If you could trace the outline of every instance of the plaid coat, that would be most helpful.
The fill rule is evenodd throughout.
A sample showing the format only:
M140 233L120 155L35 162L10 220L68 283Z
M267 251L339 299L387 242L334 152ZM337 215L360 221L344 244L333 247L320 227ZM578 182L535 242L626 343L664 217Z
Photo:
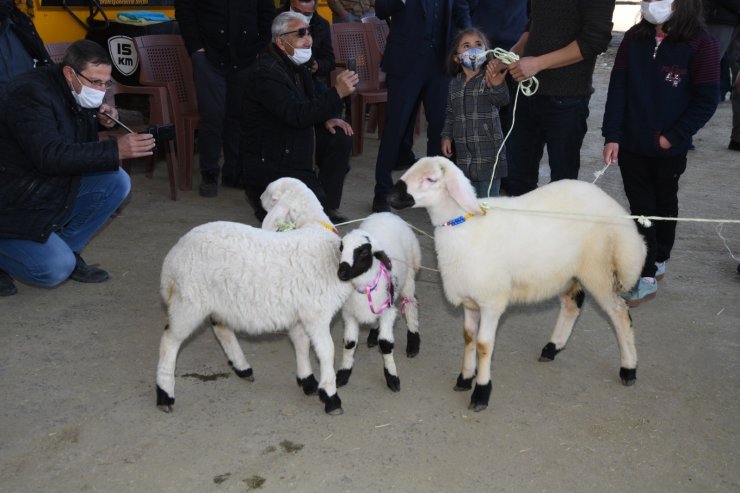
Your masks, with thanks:
M464 73L459 73L450 82L449 87L446 118L441 137L453 140L455 145L455 153L453 159L469 179L474 182L489 181L498 150L502 146L503 134L498 111L498 107L508 104L509 94L505 83L493 88L487 87L485 79L485 69L484 67L466 83ZM506 177L507 173L506 153L502 149L494 178Z

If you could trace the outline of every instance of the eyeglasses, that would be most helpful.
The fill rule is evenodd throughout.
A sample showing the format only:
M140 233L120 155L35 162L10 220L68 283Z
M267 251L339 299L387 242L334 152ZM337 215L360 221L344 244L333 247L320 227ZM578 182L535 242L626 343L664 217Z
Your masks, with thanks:
M303 38L307 35L311 36L311 28L309 27L304 27L293 31L289 31L281 34L281 36L287 35L288 34L297 33L297 37L299 38Z
M92 80L87 77L79 72L75 71L76 74L80 76L87 81L92 85L99 88L107 90L113 86L113 81L111 80L106 81L96 80Z

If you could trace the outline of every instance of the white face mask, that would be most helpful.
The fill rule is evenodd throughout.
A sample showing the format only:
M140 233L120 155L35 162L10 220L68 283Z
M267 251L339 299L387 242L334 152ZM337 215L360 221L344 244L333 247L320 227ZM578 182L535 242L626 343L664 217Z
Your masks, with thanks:
M298 65L301 65L307 62L311 59L312 53L311 48L294 48L294 55L287 55L292 61Z
M650 23L656 25L661 25L671 18L673 13L672 6L674 0L657 0L659 1L645 2L641 2L641 13L644 19Z
M81 83L75 72L75 75L80 83L81 87L81 91L79 94L73 89L71 92L78 105L83 108L92 109L98 108L102 105L106 92L92 88Z

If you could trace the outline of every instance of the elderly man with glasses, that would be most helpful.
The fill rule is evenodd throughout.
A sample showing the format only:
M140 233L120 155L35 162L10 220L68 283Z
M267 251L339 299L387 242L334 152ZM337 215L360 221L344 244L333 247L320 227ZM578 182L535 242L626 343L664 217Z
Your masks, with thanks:
M128 134L116 140L98 141L98 125L109 128L115 125L116 110L103 102L106 90L111 85L111 62L106 51L96 43L84 40L73 43L68 49L61 64L42 67L16 77L0 91L0 213L0 297L17 293L13 278L36 286L53 287L69 279L86 283L99 283L108 279L108 272L83 262L80 253L93 236L108 220L129 193L131 180L119 165L120 160L152 155L155 143L151 134Z
M310 69L304 64L312 58L312 41L311 30L305 16L295 12L284 12L277 16L272 25L272 42L250 69L245 88L241 111L241 133L240 146L247 199L261 221L265 213L259 203L260 195L269 183L281 177L293 177L301 180L314 192L332 221L341 223L346 219L338 212L345 176L349 169L352 133L351 126L340 118L343 98L353 93L359 80L356 72L345 70L338 74L334 86L323 94L315 95Z

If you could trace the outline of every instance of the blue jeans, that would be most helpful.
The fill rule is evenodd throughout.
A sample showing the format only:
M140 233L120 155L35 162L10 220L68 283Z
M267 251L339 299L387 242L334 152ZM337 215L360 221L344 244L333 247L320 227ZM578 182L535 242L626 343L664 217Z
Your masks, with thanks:
M47 287L53 287L66 280L75 268L76 262L74 252L79 253L99 229L104 225L130 192L130 178L120 167L117 171L88 174L82 177L78 193L72 209L61 231L52 233L44 244L30 240L8 239L0 239L0 269L6 272L16 279L29 284Z
M492 183L489 181L476 181L471 183L475 189L478 198L493 197L498 197L500 194L501 183L502 181L499 177L498 179L494 179ZM491 186L490 195L488 191L489 185Z
M546 144L547 147L552 182L562 179L577 179L580 166L580 152L583 140L587 130L588 106L590 96L580 97L534 96L528 97L520 96L515 113L515 126L507 144L509 160L508 179L509 193L514 196L521 195L537 188L540 161Z

